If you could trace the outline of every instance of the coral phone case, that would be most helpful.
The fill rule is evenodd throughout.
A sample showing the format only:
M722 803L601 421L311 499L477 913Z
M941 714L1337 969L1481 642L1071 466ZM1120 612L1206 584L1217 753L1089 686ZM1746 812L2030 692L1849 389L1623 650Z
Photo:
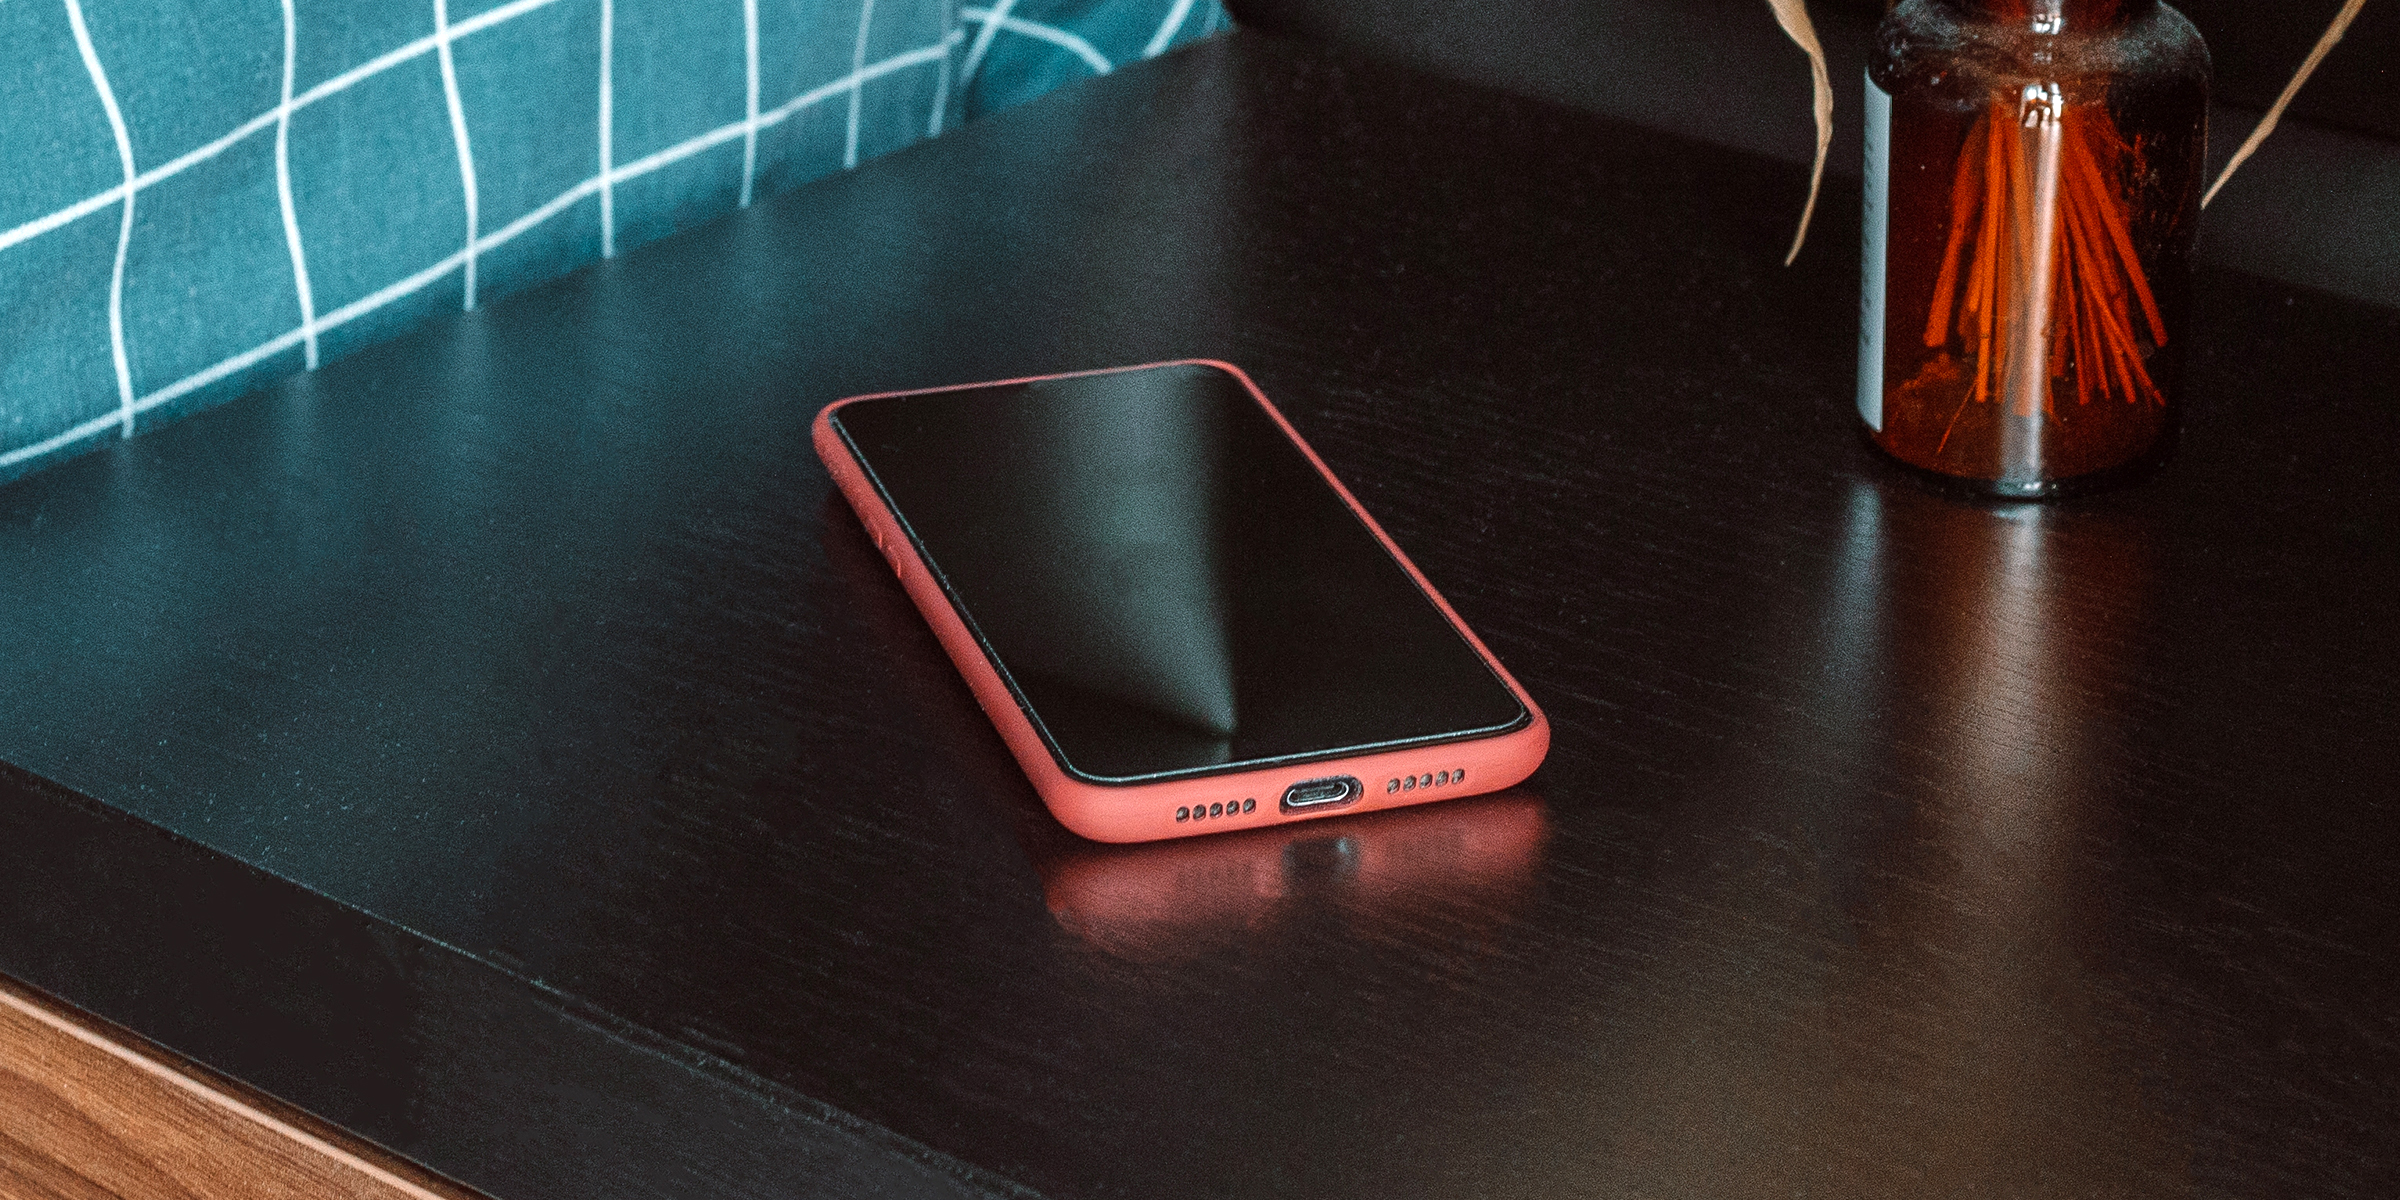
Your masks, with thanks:
M853 397L827 405L814 422L813 439L820 458L1050 811L1070 830L1102 842L1137 842L1372 811L1494 791L1520 782L1538 766L1548 749L1549 727L1539 708L1246 375L1229 364L1198 359L1167 363ZM1200 773L1136 782L1099 782L1072 769L1044 730L1041 717L974 622L926 550L846 437L837 419L846 407L867 402L1158 369L1207 368L1234 378L1522 708L1526 719L1503 731L1423 744L1251 766L1236 762ZM1348 797L1327 800L1338 782Z

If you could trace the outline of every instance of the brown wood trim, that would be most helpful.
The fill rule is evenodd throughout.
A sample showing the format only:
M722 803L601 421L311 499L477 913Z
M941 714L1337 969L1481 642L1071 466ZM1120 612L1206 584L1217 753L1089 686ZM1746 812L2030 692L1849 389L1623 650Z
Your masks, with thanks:
M214 1200L218 1197L369 1200L477 1200L478 1193L428 1172L322 1122L5 977L0 977L0 1200Z

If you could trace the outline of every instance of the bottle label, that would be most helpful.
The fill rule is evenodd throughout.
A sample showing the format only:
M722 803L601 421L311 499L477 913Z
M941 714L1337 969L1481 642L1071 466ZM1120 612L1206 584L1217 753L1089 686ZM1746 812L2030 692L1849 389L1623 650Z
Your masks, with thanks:
M1865 166L1861 304L1857 399L1860 416L1870 428L1880 433L1883 424L1884 348L1886 281L1886 243L1889 221L1889 145L1891 97L1869 75L1864 88L1865 130Z

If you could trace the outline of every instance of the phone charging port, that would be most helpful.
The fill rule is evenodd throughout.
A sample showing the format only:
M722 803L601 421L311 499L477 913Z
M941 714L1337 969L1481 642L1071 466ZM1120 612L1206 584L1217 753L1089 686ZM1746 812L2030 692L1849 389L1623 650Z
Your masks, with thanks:
M1341 776L1305 781L1291 785L1282 796L1281 807L1286 812L1337 807L1353 802L1362 794L1363 787L1355 777Z

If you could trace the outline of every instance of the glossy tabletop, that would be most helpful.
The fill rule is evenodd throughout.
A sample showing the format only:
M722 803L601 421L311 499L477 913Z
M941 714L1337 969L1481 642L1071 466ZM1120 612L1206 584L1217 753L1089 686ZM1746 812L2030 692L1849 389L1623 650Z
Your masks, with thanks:
M2151 480L2048 508L1959 502L1887 467L1854 430L1857 194L1833 185L1798 266L1778 266L1806 183L1793 167L1245 33L1091 82L0 491L0 968L498 1197L916 1195L1416 1197L1614 1195L2388 1196L2400 1191L2400 882L2400 430L2400 314L2216 271L2200 277L2182 447ZM839 396L1188 356L1244 365L1549 713L1555 748L1529 784L1501 796L1297 828L1124 849L1079 842L1048 818L809 450L808 419Z

